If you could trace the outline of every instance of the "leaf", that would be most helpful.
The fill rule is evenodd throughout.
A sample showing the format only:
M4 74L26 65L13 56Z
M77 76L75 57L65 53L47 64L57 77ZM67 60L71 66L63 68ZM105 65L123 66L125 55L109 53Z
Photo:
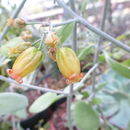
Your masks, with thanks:
M127 78L130 78L130 69L120 63L119 63L116 61L110 58L108 54L106 53L108 52L104 52L105 58L107 62L112 68L112 69L121 75Z
M123 100L122 99L122 103L121 101L119 108L120 106L120 112L117 113L114 117L110 119L110 123L111 121L113 125L114 123L115 125L120 127L121 128L125 128L126 129L130 121L130 115L129 117L130 113L130 106L127 101Z
M101 103L103 114L107 117L112 117L109 120L110 122L116 126L121 127L119 128L126 129L128 125L128 124L130 121L130 97L129 99L130 95L129 79L124 77L120 75L114 71L111 70L101 76L101 81L99 82L106 82L106 84L104 88L97 92L96 93L96 97L98 97L102 99L102 105Z
M1 55L9 57L10 55L8 53L9 48L10 48L14 47L20 43L21 43L25 42L19 37L16 37L7 42L3 44L0 48L0 53Z
M130 37L130 32L125 32L127 33L122 34L115 38L118 40L125 40L125 39Z
M130 67L130 59L124 61L123 60L122 65L128 66L126 67Z
M83 2L81 2L80 9L81 12L84 12L88 3L88 1L87 0L83 0Z
M55 95L57 94L52 93L48 93L50 92L46 93L38 98L39 99L35 100L29 109L30 112L33 113L37 113L42 111L49 107L49 106L59 99L59 96Z
M27 114L26 109L21 109L23 110L20 110L14 113L17 117L22 118L27 118Z
M101 82L103 83L100 83L96 86L95 91L96 92L100 90L105 87L107 83L105 82Z
M83 95L83 99L87 98L91 95L86 91L80 93Z
M82 130L97 130L100 124L99 119L96 113L89 104L87 104L81 101L77 101L79 102L76 102L74 109L73 115L74 121L79 129Z
M102 100L99 98L93 98L91 102L90 100L90 103L91 105L100 104L102 103Z
M86 57L88 55L92 53L93 53L93 45L91 45L81 50L78 56L78 57L80 60L84 60Z
M66 41L73 31L74 25L74 23L70 23L68 24L67 24L63 26L59 29L58 29L56 33L57 33L57 34L60 39L60 44L62 44Z
M94 63L91 62L86 64L82 67L82 69L84 72L86 68L93 66Z
M130 121L127 128L127 130L130 130Z
M27 98L23 95L15 93L3 92L4 93L0 93L0 115L12 114L13 113L19 110L27 107L28 106L28 102Z

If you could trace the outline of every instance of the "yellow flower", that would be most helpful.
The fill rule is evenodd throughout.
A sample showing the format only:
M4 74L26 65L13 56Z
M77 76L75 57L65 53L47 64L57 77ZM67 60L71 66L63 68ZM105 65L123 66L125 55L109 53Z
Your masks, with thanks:
M31 47L27 49L20 54L15 61L13 65L12 69L8 69L7 72L11 78L15 79L18 83L22 83L22 81L23 83L22 78L34 71L38 66L41 62L43 57L43 55L41 51L34 47Z
M80 81L82 79L83 75L81 72L80 63L80 62L74 51L70 48L66 47L62 47L64 48L61 48L57 51L56 56L57 65L58 65L60 72L65 76L63 77L67 78L67 82L68 84Z

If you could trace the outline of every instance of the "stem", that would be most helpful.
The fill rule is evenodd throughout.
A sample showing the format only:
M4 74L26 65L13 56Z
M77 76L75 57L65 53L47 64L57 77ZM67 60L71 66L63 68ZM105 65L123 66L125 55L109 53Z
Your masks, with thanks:
M3 80L10 83L13 83L19 86L20 87L24 87L33 89L38 90L45 92L50 92L54 93L67 95L68 94L64 92L59 90L54 90L46 88L43 88L36 86L28 84L23 84L25 83L21 84L17 83L16 81L6 77L0 75L0 80Z
M67 97L67 119L69 130L73 130L73 128L71 118L71 104L73 93L73 84L69 86L70 88L69 89L69 93Z
M120 41L117 40L103 31L102 31L99 29L93 26L89 23L83 18L74 12L74 11L67 7L67 6L64 2L60 0L56 0L58 4L62 7L72 16L78 18L78 19L80 22L82 24L89 29L99 35L105 38L110 41L117 46L127 51L128 52L130 52L130 47L129 47Z
M73 41L72 47L75 52L77 49L77 22L75 22L74 24L73 37L72 35ZM69 2L70 2L71 9L75 12L76 11L75 7L75 3L74 0L70 0Z
M78 21L78 19L76 18L72 18L74 19L71 19L64 21L60 23L51 24L53 25L53 27L63 26L61 25L63 25L74 22ZM31 25L38 24L42 24L43 27L50 26L51 23L45 22L36 21L34 22L26 22L26 25Z
M21 87L31 88L32 89L39 90L43 92L50 92L60 94L64 94L62 95L66 96L69 94L66 92L58 90L54 90L46 88L42 88L37 86L26 84L18 84L16 81L9 78L5 77L1 75L0 76L0 80L1 80L5 81L9 83L13 83ZM95 69L98 67L98 64L97 64L93 66L86 74L83 78L78 84L78 85L74 87L74 91L75 91L79 90L82 86L81 85L85 82L88 77L94 70Z
M41 36L41 39L40 44L38 48L39 50L42 49L43 46L44 34Z
M11 18L13 18L13 19L17 17L24 5L26 1L27 0L23 0L17 9L16 9ZM3 30L3 31L0 36L0 41L2 41L4 37L7 33L10 27L6 25Z
M40 41L42 40L40 39L36 40L33 44L34 45Z
M104 32L106 18L107 16L109 1L110 0L105 0L104 6L103 15L101 23L101 30L103 30ZM95 65L98 61L99 54L100 52L101 44L103 40L103 38L104 37L100 36L99 41L97 45L96 50L94 57L94 63ZM95 90L96 78L96 69L95 69L92 76L92 86L93 92Z
M12 120L11 118L12 124L12 130L16 130L16 124L15 126L16 121L15 123L15 118L13 114L12 116Z

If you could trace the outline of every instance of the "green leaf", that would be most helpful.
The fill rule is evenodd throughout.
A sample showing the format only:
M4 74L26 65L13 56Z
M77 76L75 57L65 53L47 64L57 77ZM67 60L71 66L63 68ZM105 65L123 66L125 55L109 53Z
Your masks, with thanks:
M83 95L83 99L87 98L91 95L86 91L80 93Z
M100 104L102 103L102 100L99 98L93 98L91 102L90 100L90 103L91 105Z
M125 40L125 39L130 37L130 32L125 32L127 33L122 34L115 38L118 40Z
M130 69L126 66L125 66L118 62L110 58L108 54L106 53L108 52L104 52L105 58L107 62L112 68L112 69L121 75L127 78L130 78Z
M107 83L105 82L101 82L103 83L99 83L96 87L95 90L96 92L100 90L105 87Z
M130 59L124 61L123 60L122 65L128 66L126 67L130 67Z
M4 93L0 93L0 115L12 114L13 113L21 109L23 109L27 107L28 106L28 102L27 98L23 95L15 93L3 92Z
M104 63L105 62L105 58L103 54L100 54L99 57L99 61L100 63Z
M104 88L97 92L96 93L96 97L98 97L102 99L102 105L101 103L103 114L104 112L104 116L108 117L112 117L109 120L111 123L112 124L121 128L126 129L130 120L130 94L129 79L124 77L120 75L114 71L110 70L111 71L105 72L105 74L100 77L102 78L98 80L101 82L106 82L106 84Z
M17 38L14 38L7 42L3 44L0 48L0 53L1 55L9 57L10 56L9 53L8 53L10 48L14 47L20 43L23 43L25 41L23 40L19 37L15 37Z
M88 55L92 53L93 53L93 45L91 45L81 50L78 56L78 57L80 60L84 60L86 57Z
M130 130L130 121L127 128L127 130Z
M82 130L97 130L100 124L99 119L96 113L89 104L87 104L81 101L77 101L79 102L76 102L74 109L73 115L74 121L79 129Z
M49 107L49 106L55 102L59 99L59 96L55 95L57 94L52 93L48 93L50 92L46 93L38 98L38 99L34 101L34 102L29 109L30 112L33 113L37 113L42 111Z
M20 110L14 113L17 117L22 118L27 118L27 114L26 109L21 109L23 110Z
M89 67L93 66L94 63L90 62L90 63L85 64L82 69L83 70L84 70Z
M57 34L60 39L60 44L62 44L66 41L73 31L74 25L74 23L70 23L68 24L67 24L63 26L55 32L57 33Z
M81 12L84 12L88 3L88 1L87 0L83 0L83 2L81 2L80 9Z

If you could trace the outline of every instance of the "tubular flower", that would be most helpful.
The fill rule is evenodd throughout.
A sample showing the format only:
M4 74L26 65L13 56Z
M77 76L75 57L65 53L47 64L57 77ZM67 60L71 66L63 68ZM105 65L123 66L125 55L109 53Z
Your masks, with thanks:
M8 69L7 72L10 77L14 79L19 83L22 83L23 82L22 78L34 71L38 66L42 60L43 56L42 52L36 48L35 47L31 47L27 49L20 54L17 58L14 64L13 65L12 69Z
M75 53L72 49L67 47L62 47L64 48L61 48L57 51L56 56L56 60L60 71L64 76L64 77L68 79L66 80L67 84L68 84L80 81L82 79L83 75L84 74L80 73L81 71L80 66L80 62Z
M49 46L50 47L54 48L57 47L60 41L59 37L53 32L52 32L48 34L45 40L45 44Z

